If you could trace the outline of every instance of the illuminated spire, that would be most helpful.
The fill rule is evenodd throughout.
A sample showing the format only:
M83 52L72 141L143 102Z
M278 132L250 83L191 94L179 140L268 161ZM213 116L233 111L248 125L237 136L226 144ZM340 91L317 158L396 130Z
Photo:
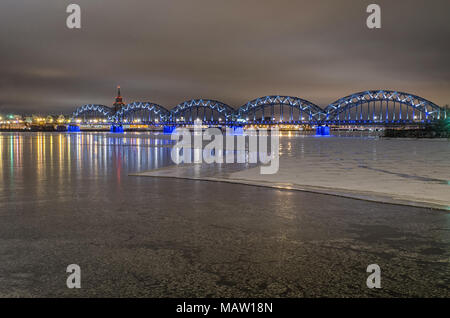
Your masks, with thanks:
M117 97L115 99L115 103L113 104L116 112L121 107L124 105L124 104L122 96L121 97L120 85L118 85L117 88Z

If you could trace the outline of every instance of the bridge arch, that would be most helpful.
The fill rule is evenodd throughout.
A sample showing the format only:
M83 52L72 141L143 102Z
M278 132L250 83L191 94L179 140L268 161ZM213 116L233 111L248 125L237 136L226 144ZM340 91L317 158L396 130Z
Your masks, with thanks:
M246 122L263 123L284 123L295 124L312 123L320 121L325 117L325 115L320 107L307 100L296 97L288 96L268 96L260 97L248 102L237 110L237 118L242 121ZM265 111L269 108L269 112Z
M163 122L167 119L169 115L169 111L164 107L155 103L149 102L132 102L120 108L111 118L114 121L127 122L131 123L133 122L138 123L151 124Z
M219 101L207 99L193 99L191 100L182 102L170 110L169 121L175 123L193 123L194 120L199 119L206 123L215 123L232 121L235 109L224 103Z
M82 122L87 122L95 120L107 120L112 113L114 111L109 107L104 105L92 104L87 104L77 108L72 114L72 118L76 120L77 119L84 121Z
M352 94L342 98L328 105L324 111L326 115L326 121L332 122L357 123L371 123L382 122L387 123L424 122L439 119L445 113L442 108L430 101L421 97L407 93L389 90L371 90Z

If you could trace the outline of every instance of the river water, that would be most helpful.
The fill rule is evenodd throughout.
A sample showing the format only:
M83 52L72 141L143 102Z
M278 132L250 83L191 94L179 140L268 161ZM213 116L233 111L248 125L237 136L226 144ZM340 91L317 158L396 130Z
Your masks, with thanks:
M128 176L131 174L172 165L170 157L172 142L169 136L146 133L128 133L121 135L106 133L0 133L0 296L82 296L222 297L413 296L450 296L450 218L448 212L421 208L384 204L327 195L216 182ZM330 143L308 136L286 135L281 138L281 158L311 156L307 149L320 148L322 157L327 150L351 146L350 140L356 141L357 148L352 151L360 157L368 148L373 158L373 146L377 151L376 156L382 156L384 149L393 149L374 137L366 136L331 137ZM449 180L444 162L448 145L444 143L409 143L409 148L399 152L419 156L440 180ZM371 290L366 287L366 267L374 262L382 268L382 290ZM66 266L77 263L82 269L82 288L78 290L66 288ZM423 157L424 149L432 149L429 160ZM369 141L371 147L361 148L362 141ZM434 182L427 179L420 182Z

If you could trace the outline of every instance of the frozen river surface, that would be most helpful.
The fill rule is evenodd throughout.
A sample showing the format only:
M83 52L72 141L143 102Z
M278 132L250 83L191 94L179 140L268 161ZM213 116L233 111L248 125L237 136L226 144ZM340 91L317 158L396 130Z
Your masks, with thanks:
M144 172L140 175L176 177L213 180L290 189L296 189L376 201L445 209L450 210L450 142L444 139L438 140L412 139L390 139L374 137L352 136L317 137L308 135L285 135L280 138L280 159L278 172L274 174L262 174L259 167L244 165L183 165L155 171Z
M167 137L143 133L112 134L106 133L0 133L0 297L60 297L310 297L355 297L450 296L450 217L447 211L380 203L322 194L220 182L129 176L144 171L188 178L208 178L233 182L262 184L250 166L186 166L173 168L170 158L171 144ZM441 141L380 140L356 138L318 138L298 136L281 137L281 163L279 175L272 176L280 183L310 183L327 192L341 184L352 189L358 181L365 191L380 192L380 180L389 180L389 189L381 189L383 193L401 193L402 189L417 189L421 199L431 186L440 194L448 190L448 143ZM368 264L379 264L382 271L382 290L370 290L366 286ZM82 272L82 289L68 289L66 268L70 264L79 264ZM377 188L371 188L366 176L375 177ZM446 197L432 197L442 203L446 204Z
M450 210L450 142L446 140L430 140L367 138L347 138L337 137L321 138L307 137L305 138L294 138L281 143L281 154L278 174L271 175L261 175L258 168L249 169L231 174L229 179L258 181L275 184L285 184L297 186L305 186L322 190L333 189L342 194L352 196L385 201L400 202L442 207Z

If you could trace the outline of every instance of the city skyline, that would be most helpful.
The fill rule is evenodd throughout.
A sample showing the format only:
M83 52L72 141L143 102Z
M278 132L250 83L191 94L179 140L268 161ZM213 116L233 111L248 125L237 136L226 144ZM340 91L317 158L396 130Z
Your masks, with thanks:
M70 113L75 107L90 103L110 105L114 87L118 84L125 88L126 101L149 101L169 107L194 98L213 98L235 107L255 98L267 95L284 95L304 98L324 107L335 101L335 96L344 96L369 89L393 89L419 95L443 107L450 102L450 65L447 57L450 46L446 40L450 31L447 21L448 2L440 1L425 4L419 1L379 2L383 12L381 30L370 30L365 27L366 2L344 1L337 3L331 1L284 3L277 5L264 1L240 3L238 12L233 1L217 4L200 1L190 4L175 1L177 5L161 2L124 4L118 1L110 1L108 6L101 6L85 1L78 1L82 11L82 29L68 30L65 25L67 1L56 5L50 1L23 5L22 1L7 1L1 13L0 26L3 47L0 69L4 76L0 82L0 112L27 113Z

